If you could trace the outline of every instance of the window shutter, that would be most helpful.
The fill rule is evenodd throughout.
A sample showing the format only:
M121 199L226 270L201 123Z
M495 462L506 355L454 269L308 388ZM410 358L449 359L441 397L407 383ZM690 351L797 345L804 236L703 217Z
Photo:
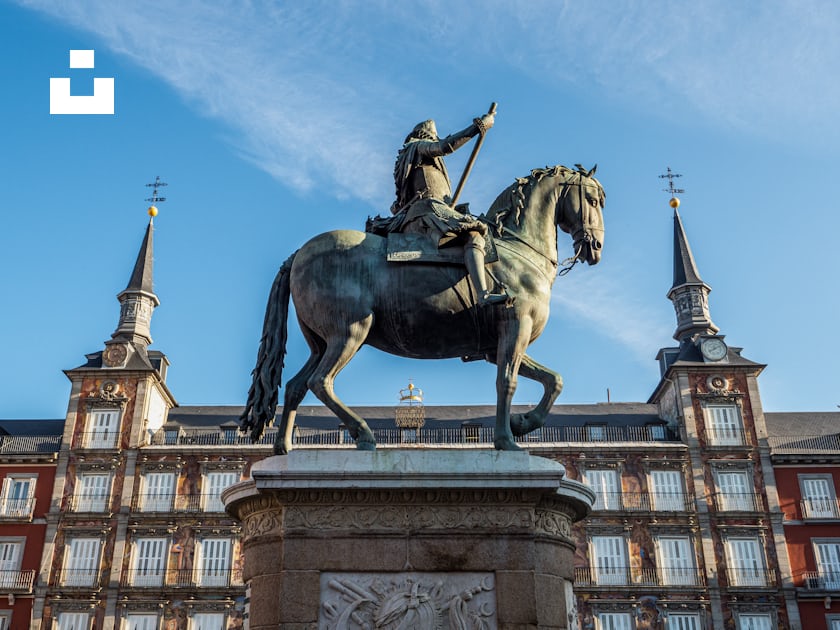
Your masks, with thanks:
M671 630L700 630L700 621L698 615L678 614L671 614L668 619L668 624Z
M754 489L750 483L749 477L747 471L739 471L735 472L721 472L717 476L721 494L721 508L725 510L746 511L750 511L754 509L753 500Z
M224 613L195 613L192 619L191 630L224 630Z
M837 516L836 500L832 485L828 478L806 478L802 480L802 486L807 517L816 518L831 518Z
M614 510L619 508L619 492L618 474L616 470L587 470L585 476L588 485L592 488L596 495L596 501L593 509L601 509Z
M816 557L821 584L825 589L834 590L840 589L840 542L826 542L822 543L816 543Z
M147 473L144 478L145 480L145 493L143 507L143 512L165 512L171 510L173 506L175 482L175 473Z
M135 574L133 584L144 586L162 586L166 560L165 555L167 540L163 538L141 538L136 541L135 550Z
M730 560L733 570L732 583L737 586L765 586L765 579L763 574L764 566L759 541L755 539L730 539L727 541L730 554Z
M75 538L70 541L68 562L66 566L67 572L65 584L75 586L88 586L94 583L98 567L99 551L101 540L94 538Z
M629 613L598 613L599 626L599 630L631 630L632 625L632 621Z
M737 445L743 443L740 421L736 406L732 405L716 405L707 407L710 431L711 443L717 445Z
M663 537L658 539L661 571L664 585L689 585L694 583L694 559L690 541L687 537Z
M739 630L771 630L771 621L769 615L757 614L753 614L745 615L739 615Z
M594 563L597 585L609 584L618 585L627 583L627 565L625 549L626 545L624 538L620 536L594 536L592 540L593 551L595 555Z
M201 541L199 564L199 584L203 586L224 586L228 584L230 564L231 540L226 538L206 538Z
M653 503L653 509L659 511L682 511L685 509L682 482L682 473L679 471L663 470L655 470L650 472L652 488L651 496Z
M237 482L240 476L237 472L226 472L211 472L206 475L205 480L207 486L204 490L204 510L208 512L224 512L224 505L220 498L221 493L224 489Z

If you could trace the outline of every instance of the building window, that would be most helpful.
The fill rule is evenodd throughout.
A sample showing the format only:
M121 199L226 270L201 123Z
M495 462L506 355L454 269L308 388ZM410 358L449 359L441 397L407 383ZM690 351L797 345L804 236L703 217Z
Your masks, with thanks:
M695 560L694 553L690 539L686 536L662 536L656 540L662 585L692 585L697 583L697 572L695 568Z
M225 613L195 613L192 617L190 625L190 630L225 630Z
M831 519L840 518L837 499L832 477L828 475L822 476L800 475L800 485L803 499L802 506L803 518L814 518Z
M6 591L20 588L25 585L22 581L22 576L20 570L24 541L19 539L15 540L4 540L0 539L0 591Z
M110 487L110 474L106 473L82 473L77 477L76 491L74 505L75 511L82 512L106 512L107 506Z
M90 612L59 612L57 617L56 630L88 630L90 627Z
M772 630L772 621L769 614L738 614L738 630Z
M699 614L681 614L670 614L667 620L668 630L701 630L700 618Z
M705 408L706 428L706 433L709 445L716 446L741 445L745 443L744 438L743 427L737 405L724 405L709 405Z
M228 586L230 581L232 541L230 538L205 538L200 540L197 561L197 586Z
M716 472L716 477L718 489L717 502L718 509L722 511L756 511L754 484L749 470L729 470Z
M834 590L840 590L840 540L835 540L831 541L815 541L814 546L819 580L821 589Z
M0 630L10 630L11 626L12 611L0 611Z
M9 475L3 480L2 493L0 493L0 517L18 519L26 519L30 518L34 509L35 499L35 489L37 477L29 475L25 476Z
M464 424L463 427L464 434L464 438L466 442L480 442L480 425L476 424Z
M93 449L116 448L119 434L119 425L120 409L105 409L103 410L94 410L90 412L87 424L87 434L84 447Z
M133 550L134 554L132 568L131 585L149 587L163 585L164 575L166 568L166 555L168 540L164 538L137 538Z
M664 424L651 424L647 426L650 440L660 441L665 440L666 436L666 430Z
M614 469L591 469L584 472L586 484L595 492L596 496L595 503L592 509L599 510L616 510L620 509L620 501L621 495L620 491L618 471Z
M589 441L605 441L607 438L607 429L606 425L586 425L585 428L587 437Z
M602 612L596 614L597 624L597 630L631 630L633 627L633 621L630 613L617 613L613 612L607 613Z
M101 542L100 538L72 538L65 547L65 556L63 573L62 586L71 586L90 587L96 584L99 572L99 561Z
M840 616L832 615L826 618L827 626L828 630L840 630Z
M401 428L400 431L400 439L402 443L418 443L418 428Z
M652 470L649 477L650 495L653 511L682 511L686 509L683 487L683 479L681 471L675 470Z
M729 538L726 543L727 554L729 561L729 576L731 585L744 587L761 586L767 586L767 574L765 568L764 556L760 540L756 537L743 538Z
M596 585L622 585L628 583L628 566L625 539L621 536L593 536L591 540L591 554L595 577Z
M142 512L167 512L172 510L174 501L176 474L171 472L148 472L143 477L143 489L141 509Z
M241 476L239 472L231 471L213 471L205 474L204 480L203 497L203 509L205 512L224 513L225 509L220 497L222 491L228 487L239 481Z
M158 615L147 613L128 613L125 618L122 626L124 630L158 630L159 626L159 622Z

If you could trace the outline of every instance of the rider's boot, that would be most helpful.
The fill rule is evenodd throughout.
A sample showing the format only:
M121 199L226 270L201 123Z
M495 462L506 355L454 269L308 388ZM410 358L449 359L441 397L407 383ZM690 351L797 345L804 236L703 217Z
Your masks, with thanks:
M485 243L484 238L478 233L471 230L464 246L465 264L478 296L478 305L483 306L507 302L509 297L506 293L498 294L490 292L487 287L485 272Z

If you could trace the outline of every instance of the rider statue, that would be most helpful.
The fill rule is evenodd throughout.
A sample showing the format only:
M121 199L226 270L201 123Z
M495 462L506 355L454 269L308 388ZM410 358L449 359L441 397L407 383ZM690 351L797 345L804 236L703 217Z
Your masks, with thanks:
M478 134L484 135L494 124L494 115L490 113L474 120L473 124L461 131L439 139L434 121L428 120L417 125L407 137L397 156L394 171L396 199L390 210L394 215L391 231L424 234L436 239L439 248L463 243L465 264L476 291L480 306L506 302L510 297L504 293L491 293L488 288L485 273L485 238L488 227L470 214L466 203L452 207L450 181L443 157L452 153Z

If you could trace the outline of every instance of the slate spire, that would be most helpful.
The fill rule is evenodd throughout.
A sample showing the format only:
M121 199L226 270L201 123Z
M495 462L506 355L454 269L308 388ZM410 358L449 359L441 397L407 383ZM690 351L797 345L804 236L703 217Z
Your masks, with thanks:
M667 297L673 302L677 320L677 327L673 337L682 343L698 335L714 335L720 329L712 322L708 305L708 296L712 288L701 279L677 208L679 201L674 197L671 204L674 209L674 273L672 286Z
M112 335L112 339L130 342L136 346L144 348L152 343L150 328L152 312L160 303L153 289L153 217L149 222L131 275L127 287L117 297L121 305L119 322L116 330Z

